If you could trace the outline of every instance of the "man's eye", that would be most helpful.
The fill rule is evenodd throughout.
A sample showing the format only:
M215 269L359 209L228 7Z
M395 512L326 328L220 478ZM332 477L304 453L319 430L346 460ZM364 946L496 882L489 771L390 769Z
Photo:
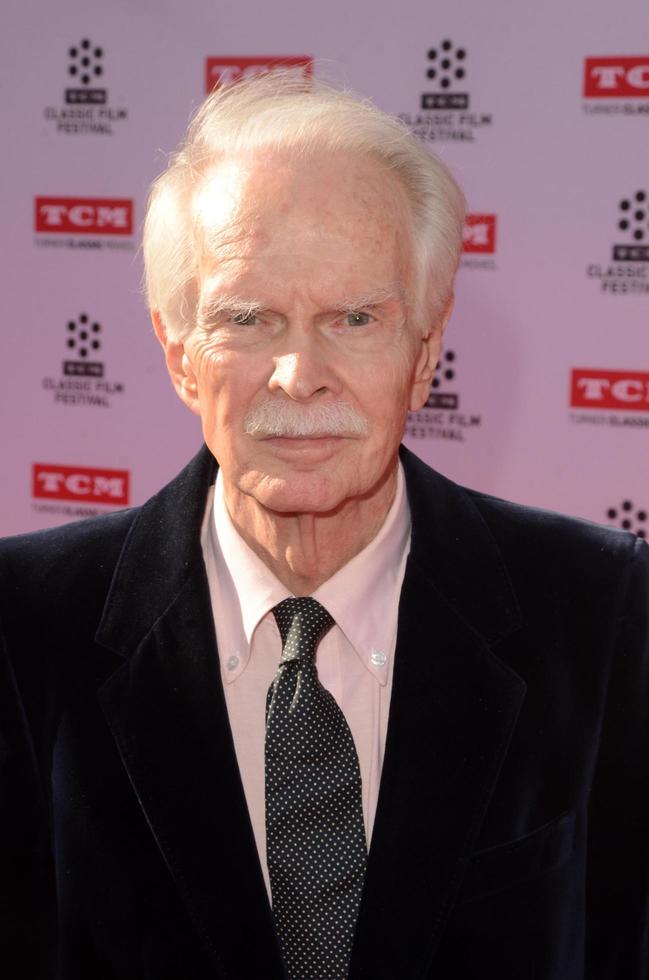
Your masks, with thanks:
M368 324L372 319L369 314L362 312L351 312L346 315L346 321L349 326L363 326Z
M232 322L241 325L256 325L257 317L256 313L240 313L236 314L233 314L230 318Z

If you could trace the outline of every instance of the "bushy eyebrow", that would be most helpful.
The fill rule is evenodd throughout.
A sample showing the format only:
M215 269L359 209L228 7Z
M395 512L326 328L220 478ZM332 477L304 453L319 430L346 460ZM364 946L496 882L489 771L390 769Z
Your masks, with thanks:
M262 304L254 300L249 300L234 296L218 296L209 300L199 308L198 319L202 324L212 322L225 312L240 316L249 316L261 312L264 308Z
M388 301L404 302L404 292L403 288L399 283L393 286L384 288L371 293L360 296L347 298L335 302L331 308L337 312L357 312L364 309L376 307Z
M240 316L249 316L268 310L260 301L232 295L220 295L207 300L199 309L199 322L206 323L212 322L224 313ZM405 298L402 284L396 284L360 296L337 299L332 302L329 312L338 313L350 313L376 307L386 302L393 301L403 302Z

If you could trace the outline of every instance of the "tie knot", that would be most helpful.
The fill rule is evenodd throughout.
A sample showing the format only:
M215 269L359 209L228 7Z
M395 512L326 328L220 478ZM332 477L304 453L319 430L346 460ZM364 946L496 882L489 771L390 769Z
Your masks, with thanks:
M334 624L334 620L323 606L316 600L311 597L287 598L272 609L280 632L282 643L282 662L305 658L313 659L319 642Z

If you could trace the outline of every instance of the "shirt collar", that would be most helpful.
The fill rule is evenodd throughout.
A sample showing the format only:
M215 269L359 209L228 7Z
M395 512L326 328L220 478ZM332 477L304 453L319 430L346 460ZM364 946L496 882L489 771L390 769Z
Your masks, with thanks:
M330 613L366 667L383 686L388 681L388 661L394 652L399 601L405 566L410 544L410 517L402 468L399 462L395 496L384 523L370 543L312 594Z
M394 654L399 597L410 543L410 516L402 467L399 461L395 496L382 527L367 546L312 594L330 613L365 666L382 686L387 683L389 658ZM226 680L231 683L243 672L249 660L251 643L255 629L272 608L291 594L241 537L230 518L225 501L222 475L219 469L213 499L209 504L209 538L217 567L227 572L238 601L247 647L241 654L239 669L225 671ZM218 653L227 660L230 651L225 650Z
M288 590L246 543L236 529L231 519L225 502L223 481L221 469L217 474L214 498L213 520L212 525L223 560L230 574L239 602L245 638L249 647L255 629L263 617L277 604L292 594Z

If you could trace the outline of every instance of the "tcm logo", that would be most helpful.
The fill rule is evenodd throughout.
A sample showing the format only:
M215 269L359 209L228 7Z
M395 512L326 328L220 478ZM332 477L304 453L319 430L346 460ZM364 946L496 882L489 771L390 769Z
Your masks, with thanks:
M106 199L38 197L35 200L35 230L39 232L73 234L112 235L131 236L133 228L133 201L125 199Z
M64 466L34 463L32 474L32 495L36 498L61 500L123 506L129 505L129 471Z
M469 253L494 254L496 249L496 215L484 214L471 214L466 216L463 234L463 253Z
M621 371L614 371L591 369L573 369L571 373L571 407L641 411L649 411L649 372Z
M608 56L585 58L583 91L586 98L649 98L649 55L629 57Z
M205 87L208 94L218 86L232 83L244 78L251 77L266 72L274 68L303 67L305 76L310 76L312 72L312 58L308 56L247 56L207 57L205 63Z

